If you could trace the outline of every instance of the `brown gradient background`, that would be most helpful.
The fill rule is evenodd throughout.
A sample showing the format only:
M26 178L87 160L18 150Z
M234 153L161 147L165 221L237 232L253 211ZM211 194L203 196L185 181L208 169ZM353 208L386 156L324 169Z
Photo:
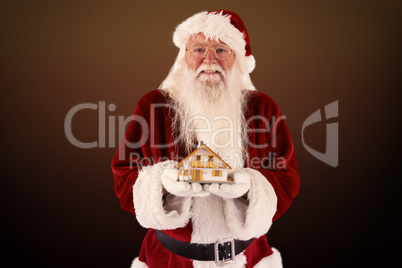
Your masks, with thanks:
M130 116L139 98L148 91L156 89L167 74L178 51L172 43L172 33L177 24L191 15L202 10L228 9L240 14L250 34L252 51L256 59L256 68L251 77L257 89L273 97L285 115L295 145L302 184L299 194L288 211L274 223L268 234L270 244L281 251L285 267L354 267L390 261L397 255L401 231L397 223L400 212L399 194L400 178L397 168L400 163L400 127L401 47L400 6L397 1L286 1L201 1L163 2L147 1L1 1L1 97L2 185L1 189L2 241L5 246L3 263L12 262L14 267L30 264L47 267L129 267L132 259L137 255L146 230L140 227L134 216L121 210L114 192L110 162L117 148L80 149L70 144L64 133L64 119L70 109L80 103L114 103L117 108L105 116ZM339 118L330 121L340 123L339 167L333 168L319 161L307 152L301 141L301 126L309 115L335 100L339 100ZM73 133L79 140L91 142L98 138L98 116L96 111L86 110L78 113L73 121ZM325 151L325 121L305 129L306 140L311 147Z

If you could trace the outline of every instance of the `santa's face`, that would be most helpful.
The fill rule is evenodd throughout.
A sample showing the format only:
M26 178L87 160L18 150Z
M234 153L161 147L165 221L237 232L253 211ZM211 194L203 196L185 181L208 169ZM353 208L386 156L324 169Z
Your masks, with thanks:
M189 39L187 45L186 58L186 62L189 69L195 72L196 78L203 82L210 84L217 84L221 82L224 78L226 74L230 71L233 65L235 56L233 52L229 50L229 54L226 58L222 59L216 56L214 50L219 49L223 46L227 46L223 42L210 39L207 40L204 34L201 33ZM197 47L201 46L207 49L206 55L203 57L199 57L195 56L192 50Z

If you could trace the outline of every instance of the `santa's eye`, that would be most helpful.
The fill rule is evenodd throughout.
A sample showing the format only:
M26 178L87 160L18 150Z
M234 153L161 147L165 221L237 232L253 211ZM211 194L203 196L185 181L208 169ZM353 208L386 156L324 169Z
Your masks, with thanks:
M191 50L195 53L205 53L206 49L205 47L196 47Z

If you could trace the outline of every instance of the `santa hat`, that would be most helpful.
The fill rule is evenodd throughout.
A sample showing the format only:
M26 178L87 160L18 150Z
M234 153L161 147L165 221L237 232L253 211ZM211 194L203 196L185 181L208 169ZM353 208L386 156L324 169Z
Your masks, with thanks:
M217 10L219 11L207 12L201 12L192 16L177 26L173 36L173 41L176 46L181 49L185 48L187 42L189 38L199 33L203 33L208 38L218 39L232 48L236 55L244 65L248 73L251 73L255 67L255 60L251 52L249 36L242 20L239 15L233 12L225 10Z

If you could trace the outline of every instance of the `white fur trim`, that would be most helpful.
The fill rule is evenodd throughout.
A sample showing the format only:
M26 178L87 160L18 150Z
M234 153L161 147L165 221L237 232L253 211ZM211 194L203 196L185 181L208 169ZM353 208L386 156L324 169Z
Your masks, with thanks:
M246 68L248 73L250 73L254 70L256 63L255 59L253 55L249 55L251 56L246 56L245 59Z
M173 36L173 43L179 48L183 48L191 36L202 32L207 38L216 38L225 43L233 49L238 56L245 56L245 47L246 43L244 39L244 34L241 32L234 26L230 22L230 15L224 15L221 13L209 13L205 11L195 14L177 26Z
M138 257L136 258L135 258L131 266L131 268L148 268L147 264L143 262L140 261Z
M272 219L277 209L277 198L274 189L268 181L259 171L248 168L243 169L250 175L250 189L248 193L248 198L249 204L245 215L237 215L236 202L232 199L225 199L224 212L226 220L226 223L232 233L234 233L238 239L245 240L252 238L257 238L267 233L272 223Z
M230 23L230 15L224 15L222 13L209 13L204 11L196 14L187 19L177 26L173 35L173 42L179 49L184 51L189 38L194 35L202 32L207 38L218 39L226 44L233 49L234 52L239 59L241 63L245 65L248 73L251 73L255 67L255 60L252 55L245 57L246 52L245 47L246 43L244 39L244 33L240 32L235 26Z
M260 260L254 267L255 268L283 268L282 261L282 259L280 253L277 249L273 248L272 247L273 254L270 255ZM241 254L237 255L235 260L236 261L232 263L224 266L224 267L231 268L236 268L245 267L247 261L245 256L242 252ZM198 268L215 268L220 266L216 266L214 262L209 262L193 261L193 267Z
M258 268L281 268L283 267L282 263L282 259L280 254L279 251L274 248L272 248L273 252L271 255L264 258L260 261L253 267ZM240 254L236 256L237 261L236 261L230 265L224 266L228 268L243 267L246 263L246 259L243 253ZM217 267L214 262L209 262L193 261L193 267L198 268L213 268ZM140 261L138 257L136 258L135 258L131 266L131 268L148 268L147 264L143 262ZM240 262L238 265L236 262ZM240 267L239 265L241 263Z
M247 261L246 257L243 252L237 255L236 256L234 262L231 263L223 266L217 266L215 262L213 261L199 261L193 260L193 267L196 268L216 268L220 267L229 268L242 268L246 266Z
M161 181L161 175L164 168L172 168L178 163L174 161L165 161L154 165L145 167L139 172L137 180L133 187L134 206L138 222L144 227L162 230L169 229L174 229L184 227L188 222L191 216L190 210L191 204L191 197L183 197L183 209L179 212L175 210L171 211L166 211L163 206L162 193L163 195L163 189Z
M256 268L281 268L283 267L282 263L282 259L280 254L279 251L274 248L272 248L273 252L271 255L264 258L253 267Z

